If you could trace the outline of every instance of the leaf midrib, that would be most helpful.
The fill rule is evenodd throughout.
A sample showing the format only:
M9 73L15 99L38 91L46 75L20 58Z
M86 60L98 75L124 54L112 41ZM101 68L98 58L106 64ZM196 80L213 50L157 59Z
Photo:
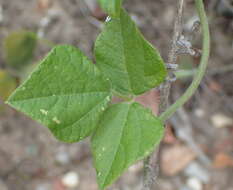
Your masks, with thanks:
M130 109L130 107L133 105L128 105L127 115L126 116L124 122L124 126L123 124L124 128L123 126L122 129L120 132L120 137L119 142L117 146L116 150L114 154L113 160L110 167L109 168L109 169L106 176L104 179L104 183L103 186L109 185L107 183L106 185L106 180L108 177L110 172L109 171L111 171L111 170L113 166L114 160L115 162L116 155L118 151L119 147L121 143L122 137L124 135L122 135L124 131L125 125L127 122Z
M120 36L122 40L123 55L124 53L123 59L125 67L125 69L129 77L128 78L129 86L132 93L133 91L131 82L130 78L131 80L130 74L127 63L126 58L127 60L126 56L125 43L125 42L123 34L122 25L123 25L122 22L122 18L120 18L120 34L121 34Z
M131 69L129 68L128 67L127 60L127 56L125 55L127 55L125 47L126 42L125 42L124 38L125 38L123 34L122 25L123 25L122 20L120 17L120 31L121 35L120 36L122 40L123 50L124 53L123 60L125 64L123 65L125 65L125 69L128 75L129 80L128 78L129 83L130 91L135 93L133 87L132 83L131 82L131 78L132 78L129 70ZM135 31L135 34L136 32L138 36L139 34L142 39L142 36L140 32L137 28L134 22L129 15L125 15L124 9L123 11L122 9L124 16L127 16L130 21L130 24L131 22ZM142 47L143 49L143 53L144 51L144 47ZM141 43L141 38L140 41Z

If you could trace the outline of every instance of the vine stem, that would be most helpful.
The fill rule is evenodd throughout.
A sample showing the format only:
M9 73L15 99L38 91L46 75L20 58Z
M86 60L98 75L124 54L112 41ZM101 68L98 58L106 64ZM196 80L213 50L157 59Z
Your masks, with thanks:
M204 76L205 72L207 68L210 51L210 34L209 30L208 21L205 11L203 0L195 0L195 3L196 7L200 20L202 29L203 37L202 51L202 55L199 67L195 76L190 86L189 87L181 97L172 105L158 117L164 122L174 114L177 110L178 109L184 105L195 92L200 84Z

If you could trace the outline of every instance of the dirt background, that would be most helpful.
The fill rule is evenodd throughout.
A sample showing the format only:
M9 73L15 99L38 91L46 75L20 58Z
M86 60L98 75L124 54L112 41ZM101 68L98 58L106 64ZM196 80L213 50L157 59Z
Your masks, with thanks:
M159 190L233 190L233 86L233 17L225 14L227 10L220 8L219 1L209 0L206 3L210 23L212 40L211 49L211 57L208 72L197 93L182 109L169 120L167 133L162 144L160 155L160 161L161 171L154 189ZM46 128L37 123L20 113L6 106L4 111L0 115L0 190L98 190L92 165L91 154L89 150L89 143L88 139L83 142L72 144L65 144L57 141ZM50 43L40 42L35 54L34 63L38 62L50 49L51 43L58 44L72 44L79 47L88 56L93 59L92 51L94 42L101 29L101 23L105 16L101 10L97 7L94 0L0 0L0 44L10 32L25 29L36 32ZM162 56L166 61L171 39L173 22L176 15L176 0L127 0L124 5L140 28L145 37L161 51ZM140 190L144 165L140 162L133 166L109 189L114 190ZM193 1L187 0L183 24L184 28L184 34L188 36L192 24L196 17ZM190 82L190 78L181 78L174 83L171 92L171 102L181 95ZM197 67L199 59L188 56L179 56L180 68ZM201 47L200 34L198 32L192 42L194 47L198 49ZM149 96L151 106L157 107L158 97ZM0 66L5 67L4 57L1 53Z

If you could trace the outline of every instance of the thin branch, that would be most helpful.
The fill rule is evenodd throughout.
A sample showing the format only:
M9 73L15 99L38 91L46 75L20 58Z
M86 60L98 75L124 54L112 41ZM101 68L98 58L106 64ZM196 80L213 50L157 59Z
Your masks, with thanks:
M173 36L171 44L171 48L168 55L168 64L172 64L172 65L176 64L177 58L177 52L178 48L177 43L181 35L182 31L182 19L184 7L184 0L179 0L177 17L176 18L173 31ZM169 96L170 92L171 84L170 80L168 79L165 83L161 85L160 90L160 101L159 112L161 113L165 111L168 105ZM169 75L170 75L174 72L170 70Z
M157 178L159 171L158 161L159 159L159 148L157 148L153 154L144 160L144 172L143 185L142 190L151 190L153 187ZM176 18L173 31L173 36L172 40L171 47L168 57L168 64L171 65L175 65L177 60L177 42L182 32L182 18L184 6L184 0L179 0L177 17ZM170 92L170 87L171 85L169 79L165 82L165 83L161 85L160 92L160 101L159 112L161 113L165 111L167 107L168 103L168 100Z
M168 63L171 64L176 64L177 58L177 40L178 42L180 35L181 37L182 29L182 19L184 7L184 0L179 0L178 12L177 17L175 21L173 35L172 44L168 57Z

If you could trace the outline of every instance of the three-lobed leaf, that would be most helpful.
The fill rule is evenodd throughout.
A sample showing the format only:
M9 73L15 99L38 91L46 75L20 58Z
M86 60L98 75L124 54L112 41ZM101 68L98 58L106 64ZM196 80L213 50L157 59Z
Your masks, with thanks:
M135 24L127 13L121 8L122 0L99 0L100 6L113 18L107 22L103 31L98 38L95 45L95 53L98 69L89 59L83 55L81 51L71 46L57 46L51 52L39 65L31 75L13 94L8 101L9 104L47 126L58 139L65 142L76 142L92 134L91 144L99 187L103 189L112 183L131 165L149 155L161 140L163 136L164 130L162 122L149 111L138 103L122 103L109 106L112 90L120 95L129 97L141 94L159 85L165 78L167 73L163 62L158 52L149 42L145 40ZM28 63L35 47L35 42L32 35L31 39L25 34L16 34L23 38L14 40L11 38L7 39L5 43L7 60L12 66L16 66L20 63ZM22 56L17 57L18 49Z
M15 92L9 99L8 102L12 106L30 116L48 127L59 140L67 142L76 142L90 135L96 127L99 119L110 101L110 86L108 81L104 79L99 71L94 64L77 49L71 46L57 46L49 54L39 65L31 75Z
M20 31L18 32L14 32L9 35L9 37L8 35L4 41L4 51L6 62L8 65L17 69L19 69L21 68L30 62L33 57L34 51L36 47L37 43L37 37L35 33L27 31Z
M166 76L166 70L163 62L160 56L158 51L148 42L144 38L133 21L131 19L129 15L121 8L120 18L115 19L113 18L108 22L106 24L102 32L98 38L95 45L95 53L97 65L106 77L110 79L112 83L114 90L119 93L125 95L138 95L143 93L157 86L162 82L163 82Z
M105 13L107 13L112 17L117 17L115 18L119 17L120 13L120 11L122 3L123 0L98 0L99 3L103 10L107 12Z
M91 141L92 149L94 160L95 167L97 172L97 177L99 185L102 189L109 185L121 175L124 171L126 169L137 161L144 158L150 154L163 137L164 129L162 122L156 117L148 110L137 103L128 104L126 103L111 105L105 112L99 124L99 126L93 136Z

